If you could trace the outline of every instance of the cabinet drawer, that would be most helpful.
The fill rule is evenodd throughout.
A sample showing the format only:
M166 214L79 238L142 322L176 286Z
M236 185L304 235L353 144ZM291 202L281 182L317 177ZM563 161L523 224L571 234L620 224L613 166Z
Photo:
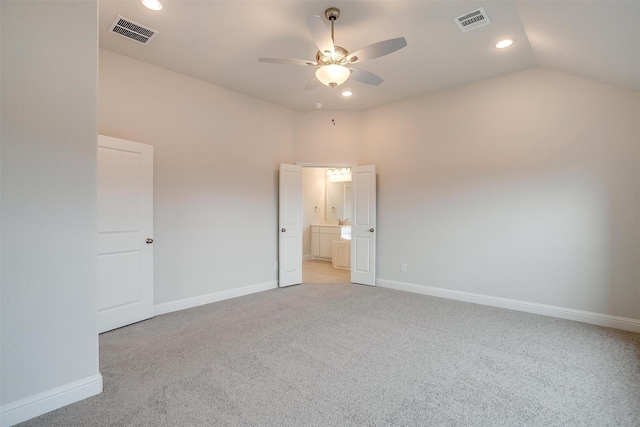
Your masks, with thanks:
M319 227L320 229L320 233L323 234L331 234L340 235L340 227Z
M311 226L311 233L332 234L337 234L337 235L341 234L341 229L344 227L330 226Z

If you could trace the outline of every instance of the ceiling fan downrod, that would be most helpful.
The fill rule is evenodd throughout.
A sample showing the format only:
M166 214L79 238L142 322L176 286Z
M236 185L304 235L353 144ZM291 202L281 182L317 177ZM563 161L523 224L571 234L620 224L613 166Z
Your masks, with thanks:
M325 16L331 23L331 37L333 42L335 43L334 34L334 21L338 19L340 16L340 10L335 7L331 7L325 10Z

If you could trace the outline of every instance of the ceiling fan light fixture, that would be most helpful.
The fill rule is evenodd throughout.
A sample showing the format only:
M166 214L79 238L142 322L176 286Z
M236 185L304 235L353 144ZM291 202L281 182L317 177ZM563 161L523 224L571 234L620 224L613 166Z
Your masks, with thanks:
M353 79L361 83L376 86L382 83L383 79L376 75L365 70L347 68L351 63L367 61L387 55L407 46L406 38L402 37L381 41L364 47L351 53L341 46L335 45L334 30L334 24L340 15L340 9L331 7L325 10L325 18L331 22L331 30L330 33L319 15L307 15L307 27L317 49L315 61L311 61L295 59L269 58L257 58L260 62L318 67L315 72L315 76L307 84L304 89L311 90L317 87L320 83L333 88L345 83L353 73Z
M334 87L338 86L342 84L349 78L350 74L350 70L342 65L334 64L323 66L317 69L315 74L317 79L323 84L330 87Z
M152 10L157 10L155 11L162 9L162 5L159 0L142 0L143 5L148 8Z

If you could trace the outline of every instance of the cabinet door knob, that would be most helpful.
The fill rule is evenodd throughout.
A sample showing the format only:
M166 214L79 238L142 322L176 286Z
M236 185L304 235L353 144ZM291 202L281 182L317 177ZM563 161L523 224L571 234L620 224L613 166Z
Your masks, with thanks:
M281 228L281 232L286 232L286 228Z
M147 244L151 244L153 243L153 239L151 238L147 238L146 241Z
M369 230L370 232L374 232L374 228L370 228Z

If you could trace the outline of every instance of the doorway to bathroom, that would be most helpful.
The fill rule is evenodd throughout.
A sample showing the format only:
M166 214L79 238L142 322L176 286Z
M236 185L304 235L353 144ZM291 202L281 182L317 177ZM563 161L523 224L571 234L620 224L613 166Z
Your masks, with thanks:
M307 166L302 168L303 231L303 239L302 283L347 283L351 281L351 252L352 180L351 166L339 165L330 167L321 167Z
M327 198L327 178L323 176L322 180L317 180L315 185L321 186L324 181L324 201L322 197L306 201L306 213L303 202L303 171L304 167L325 168L323 173L327 176L345 172L350 166L331 167L324 164L300 164L294 165L282 163L280 167L279 175L278 230L278 287L284 287L303 283L303 240L306 233L310 245L309 258L330 261L332 268L350 270L350 282L367 285L375 286L376 244L376 174L374 165L351 166L351 195L350 199L348 186L343 180L341 197L344 203L344 194L351 200L351 211L353 219L345 217L344 204L342 210ZM303 217L304 212L310 218L319 218L304 222ZM324 211L320 208L324 204Z

